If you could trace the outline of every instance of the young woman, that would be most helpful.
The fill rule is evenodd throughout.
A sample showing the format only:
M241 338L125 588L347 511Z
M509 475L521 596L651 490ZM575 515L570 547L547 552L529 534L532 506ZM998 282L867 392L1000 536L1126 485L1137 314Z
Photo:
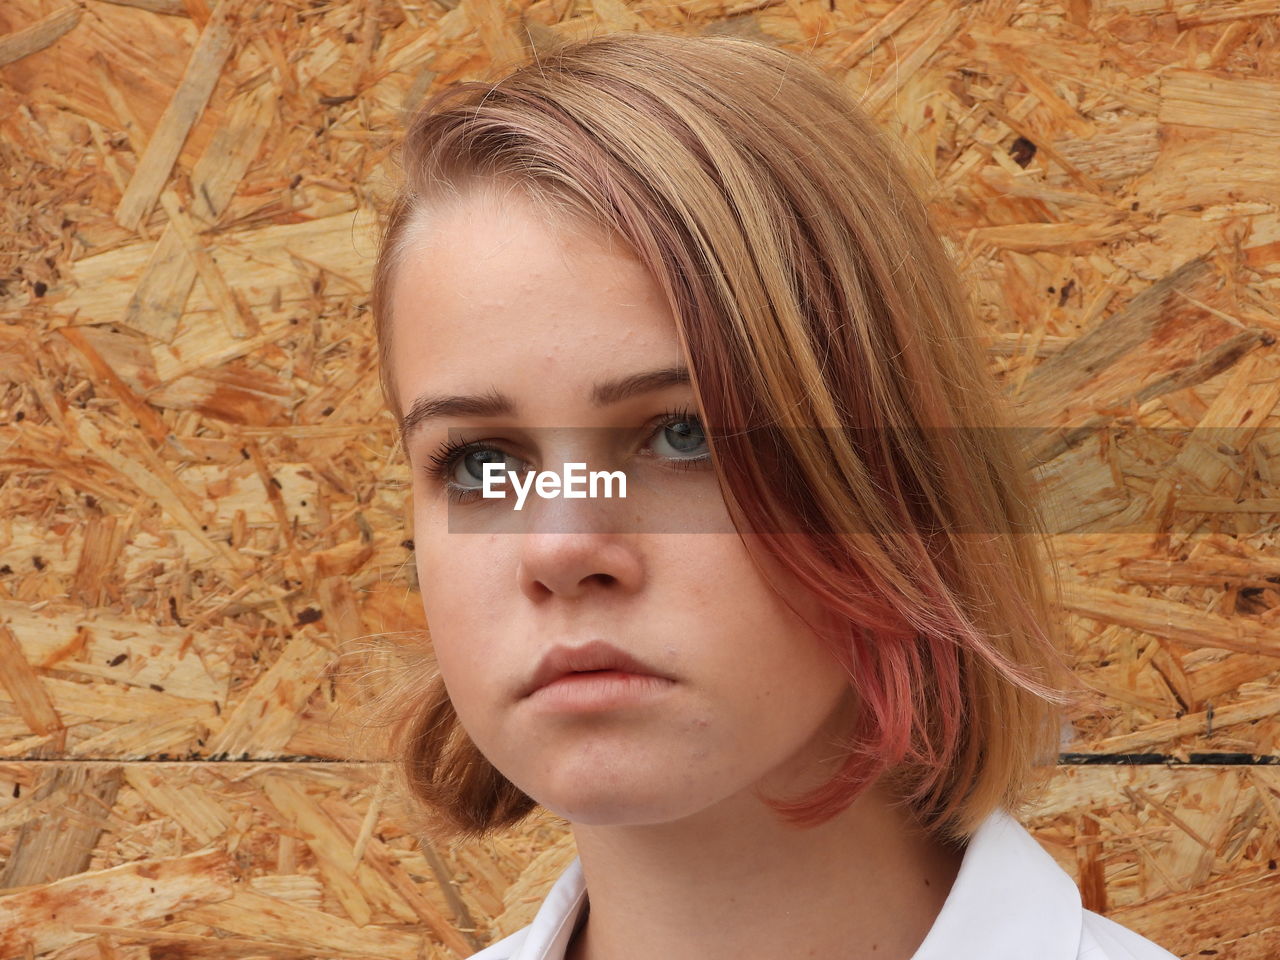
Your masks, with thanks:
M393 695L408 787L430 812L433 836L475 838L516 823L539 804L570 822L579 853L527 927L475 954L477 960L650 960L1171 958L1164 949L1083 907L1073 882L1014 819L1055 750L1070 678L1056 650L1044 536L961 287L896 151L823 70L794 54L742 39L641 34L568 42L490 84L457 85L431 98L412 121L403 148L404 181L376 262L373 298L384 388L412 468L416 565L431 634L430 675L407 678ZM625 494L570 496L572 464L628 484Z

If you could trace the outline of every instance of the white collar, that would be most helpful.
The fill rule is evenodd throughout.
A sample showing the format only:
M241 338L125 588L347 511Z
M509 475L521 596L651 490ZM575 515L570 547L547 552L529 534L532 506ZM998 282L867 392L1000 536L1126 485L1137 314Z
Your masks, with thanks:
M938 916L912 960L1076 960L1080 945L1084 909L1076 883L1014 818L999 808L980 825L968 842L956 880ZM504 941L510 960L562 960L586 901L586 887L580 859L575 857L551 888L531 923Z

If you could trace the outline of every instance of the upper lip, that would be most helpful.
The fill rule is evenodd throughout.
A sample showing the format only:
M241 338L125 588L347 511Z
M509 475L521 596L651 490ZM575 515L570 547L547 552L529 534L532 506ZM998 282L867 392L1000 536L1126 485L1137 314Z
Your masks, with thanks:
M671 678L633 656L602 640L594 640L577 647L561 645L554 646L544 655L521 696L527 696L567 674L582 671L609 670Z

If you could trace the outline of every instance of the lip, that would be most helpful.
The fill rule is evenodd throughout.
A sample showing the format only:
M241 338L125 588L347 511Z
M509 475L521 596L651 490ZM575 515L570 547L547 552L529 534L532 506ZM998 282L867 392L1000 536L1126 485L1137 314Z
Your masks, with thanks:
M564 676L578 672L595 671L615 671L622 674L645 675L671 680L675 679L656 668L603 640L597 639L576 647L558 645L550 649L542 658L529 682L520 693L522 698L527 697Z

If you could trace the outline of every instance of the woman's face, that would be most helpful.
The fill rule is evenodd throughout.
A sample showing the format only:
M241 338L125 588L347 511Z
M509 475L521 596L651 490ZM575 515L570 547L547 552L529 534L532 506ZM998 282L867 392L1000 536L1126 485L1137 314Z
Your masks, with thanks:
M707 453L682 418L660 419L672 410L698 412L690 385L674 382L597 405L591 393L598 383L687 365L661 288L620 242L551 228L514 190L500 199L474 194L417 233L392 287L392 376L403 411L423 397L507 395L515 412L497 416L451 414L418 422L405 437L412 470L416 564L434 649L450 698L468 735L499 771L547 809L577 824L653 824L687 817L761 786L786 794L819 759L836 754L828 738L842 730L848 701L846 677L806 625L770 590L739 536L732 530L711 464L671 464ZM508 453L507 468L560 472L567 461L625 469L634 500L541 498L532 489L520 512L509 499L450 503L441 480L428 475L432 454L456 436ZM673 679L647 696L609 707L570 711L522 694L545 652L557 645L579 646L600 637ZM449 479L478 488L481 456L450 468ZM820 609L783 579L811 623L824 623Z

